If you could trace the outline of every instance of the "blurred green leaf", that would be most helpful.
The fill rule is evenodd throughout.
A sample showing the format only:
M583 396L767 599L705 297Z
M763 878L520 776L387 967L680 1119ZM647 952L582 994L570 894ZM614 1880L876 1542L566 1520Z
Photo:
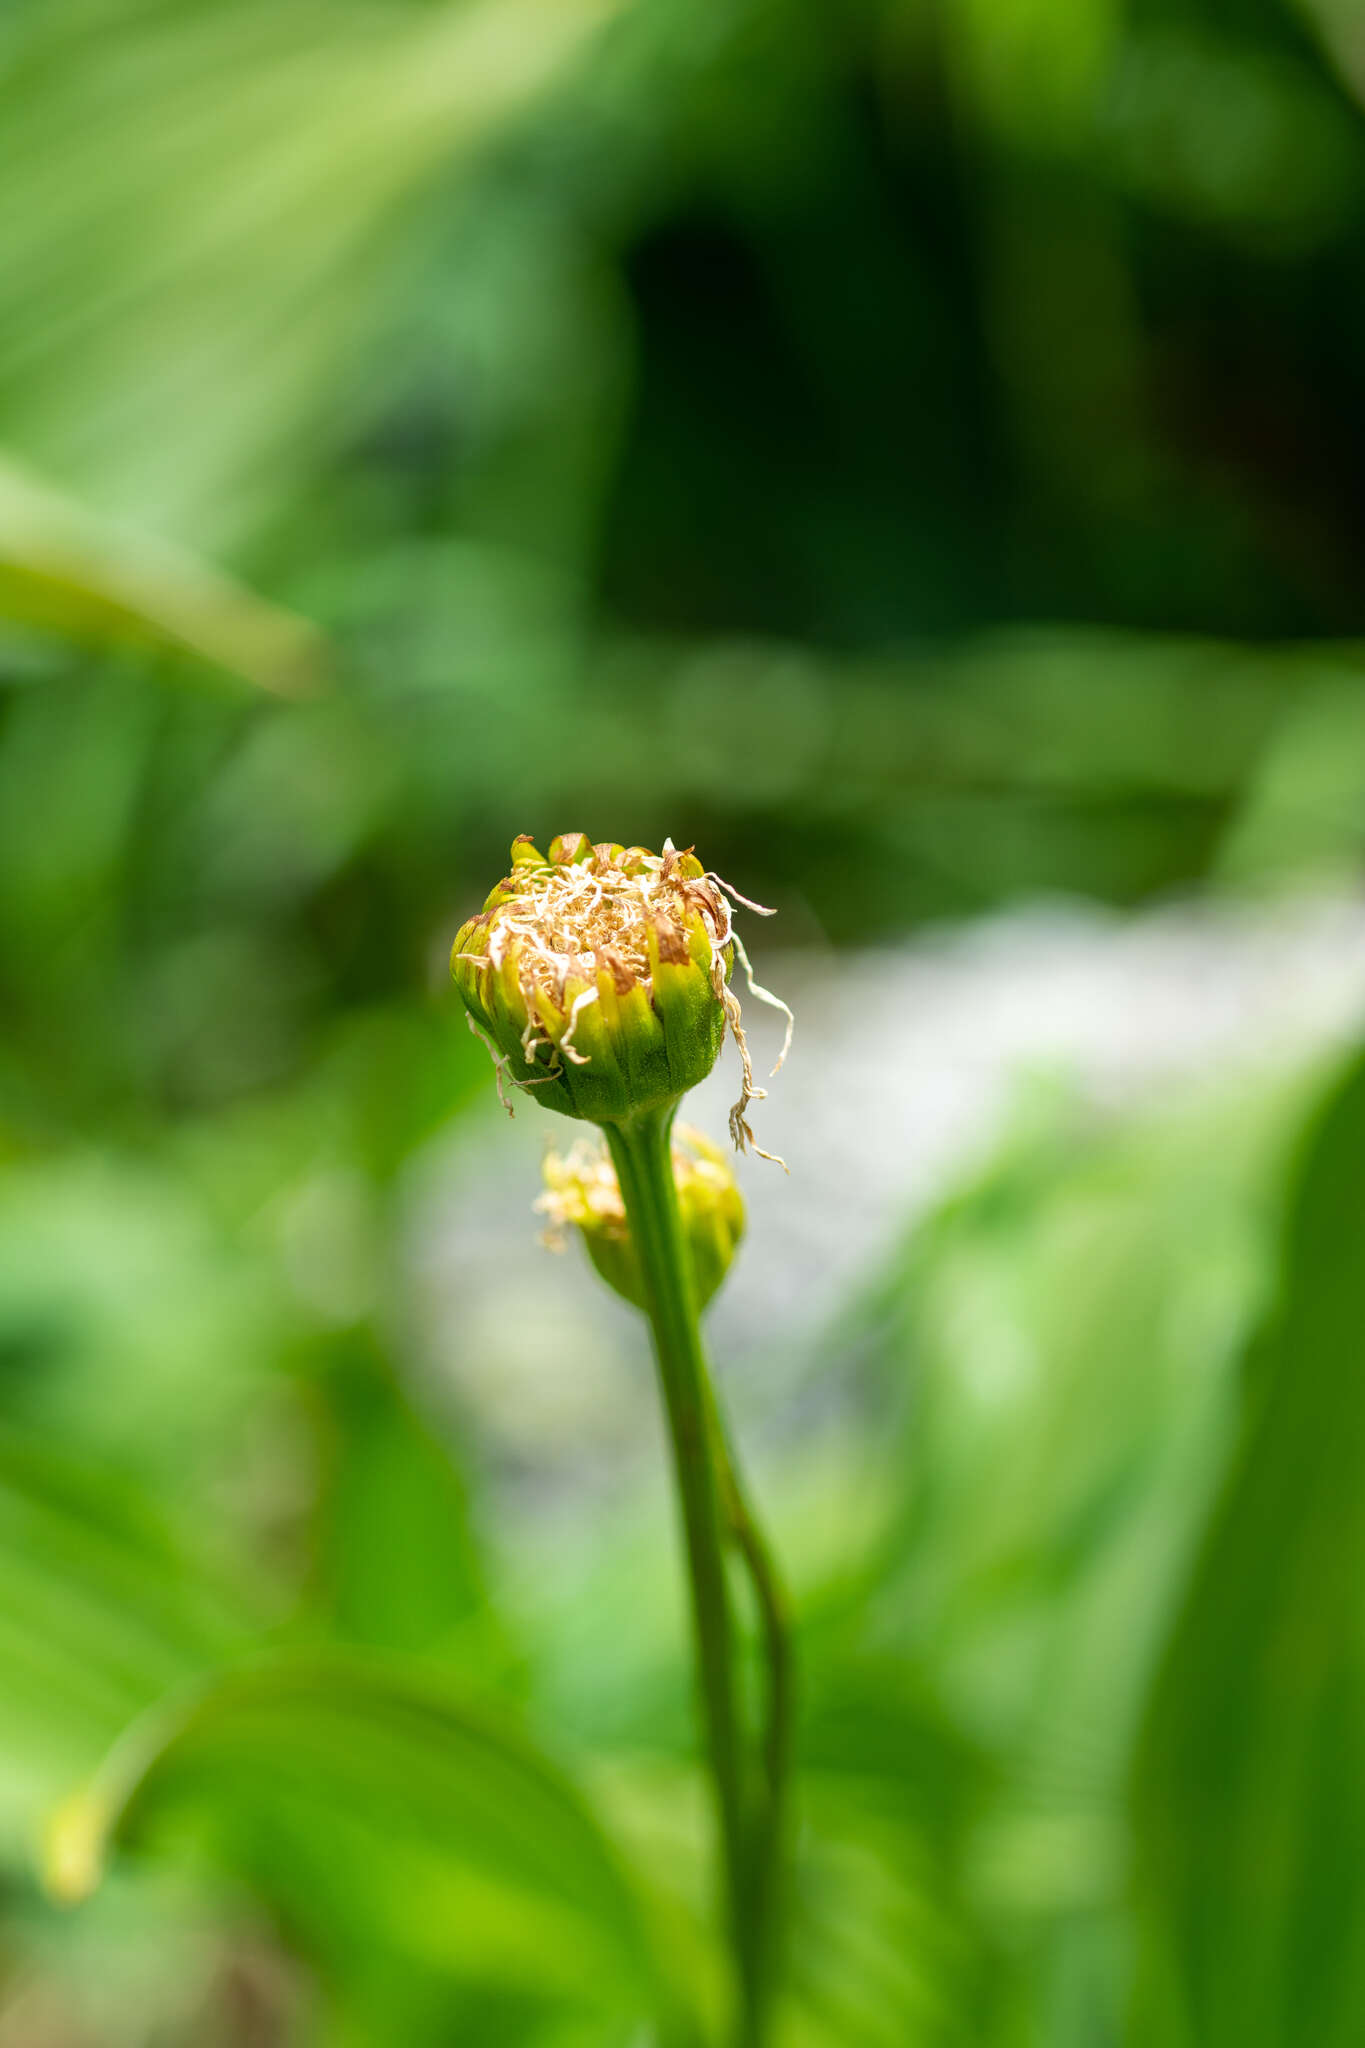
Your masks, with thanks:
M1356 1059L1312 1132L1285 1235L1282 1295L1248 1360L1244 1427L1148 1709L1133 1791L1142 1968L1132 2039L1183 2048L1348 2047L1365 2034L1365 1868L1359 1852L1365 1833L1365 1381L1361 1361L1365 1313L1365 1248L1361 1188L1365 1143L1365 1059Z
M218 1562L206 1559L143 1492L129 1481L8 1429L0 1434L0 1839L8 1849L27 1835L63 1777L142 1708L244 1646L259 1625L259 1614L247 1591Z
M181 648L280 694L291 694L320 679L323 639L313 626L262 600L228 577L166 543L124 531L53 490L13 460L0 456L0 616L98 645Z
M989 1950L959 1888L923 1837L877 1813L875 1796L862 1808L843 1797L831 1799L817 1777L808 1783L803 1851L797 1870L790 1936L790 1972L785 2041L797 2048L858 2043L860 2048L972 2048L986 2038L995 1992Z
M385 262L377 231L445 162L467 158L527 105L612 11L612 0L461 0L428 6L303 5L283 10L257 0L215 0L171 13L135 3L116 9L79 2L67 11L32 10L22 38L0 53L0 183L24 201L8 210L0 245L0 437L83 498L216 555L252 525L298 454L345 437L346 411L328 404L352 351L370 330Z
M619 2039L664 1997L642 1900L618 1855L569 1780L508 1724L455 1698L444 1682L419 1670L330 1651L271 1662L228 1675L133 1725L89 1783L58 1809L48 1834L47 1878L57 1897L78 1900L95 1885L114 1847L161 1824L196 1815L217 1843L217 1855L243 1871L340 1977L387 1957L463 1999L511 1996L526 2005L527 2040L560 2025L565 2011L594 2015L603 2039Z
M464 1490L449 1455L407 1400L369 1332L350 1332L329 1347L323 1386L327 1407L326 1471L318 1537L320 1598L332 1626L341 1638L391 1649L427 1653L479 1644L478 1667L485 1669L498 1639L470 1529Z
M996 1157L923 1221L817 1365L821 1384L848 1374L868 1411L821 1493L802 1496L801 1526L819 1532L805 1592L803 1782L820 1797L833 1852L865 1860L869 1877L925 1901L894 1944L937 2013L915 2019L925 2038L1080 2048L1116 2039L1124 2008L1120 1941L1127 1855L1123 1789L1150 1675L1221 1465L1241 1348L1262 1302L1262 1275L1285 1148L1317 1083L1302 1076L1170 1103L1135 1120L1105 1118L1056 1086L1029 1091ZM778 1539L786 1556L802 1557L802 1535L783 1531L778 1487ZM881 1502L880 1530L854 1511L864 1501ZM815 1970L820 1944L804 1945L800 1968Z

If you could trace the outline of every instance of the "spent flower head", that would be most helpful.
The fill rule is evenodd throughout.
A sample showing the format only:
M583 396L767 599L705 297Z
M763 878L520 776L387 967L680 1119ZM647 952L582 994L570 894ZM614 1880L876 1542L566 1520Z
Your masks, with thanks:
M543 1241L553 1250L564 1250L571 1228L581 1236L596 1271L619 1295L641 1309L648 1307L643 1273L630 1232L616 1171L600 1139L584 1137L563 1154L550 1149L543 1164L544 1190L534 1207L548 1219ZM728 1271L745 1228L745 1211L737 1182L721 1148L697 1129L678 1123L671 1137L671 1163L697 1309L704 1308L716 1293Z
M756 1087L738 999L728 984L738 956L754 995L787 1014L789 1044L791 1011L755 983L732 920L734 902L769 916L704 868L691 849L680 851L666 840L661 854L568 832L551 841L547 856L525 835L513 843L511 870L457 935L451 955L452 972L471 1021L493 1051L501 1089L504 1076L559 1112L601 1124L621 1123L636 1113L674 1102L711 1072L728 1027L739 1051L743 1081L729 1126L737 1148L754 1144L745 1111L764 1091Z

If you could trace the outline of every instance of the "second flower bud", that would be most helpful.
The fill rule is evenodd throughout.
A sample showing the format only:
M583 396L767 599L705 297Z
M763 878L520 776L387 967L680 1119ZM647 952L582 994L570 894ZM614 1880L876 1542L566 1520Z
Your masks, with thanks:
M615 1292L642 1310L647 1308L642 1270L630 1234L615 1170L602 1142L584 1137L563 1154L548 1152L543 1167L545 1189L534 1206L548 1219L545 1241L555 1249L563 1249L570 1228L578 1232L598 1273ZM725 1278L745 1228L745 1211L739 1188L722 1149L694 1128L677 1124L672 1134L671 1159L696 1308L707 1306Z

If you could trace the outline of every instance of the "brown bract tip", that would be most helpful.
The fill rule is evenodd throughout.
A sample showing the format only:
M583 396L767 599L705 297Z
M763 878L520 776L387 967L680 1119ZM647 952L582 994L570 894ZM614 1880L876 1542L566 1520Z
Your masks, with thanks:
M687 965L689 955L685 935L673 921L664 915L656 915L652 921L659 957L662 962L674 965Z
M606 971L610 973L617 995L627 994L636 984L637 978L615 950L604 947L594 949L594 965L597 972Z

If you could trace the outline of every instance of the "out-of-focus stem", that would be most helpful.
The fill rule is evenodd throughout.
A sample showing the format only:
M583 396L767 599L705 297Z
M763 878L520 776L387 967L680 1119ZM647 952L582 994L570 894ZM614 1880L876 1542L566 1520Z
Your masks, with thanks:
M750 1508L714 1395L708 1385L708 1401L723 1509L730 1534L748 1572L757 1605L763 1645L766 1690L762 1761L763 1787L753 1862L763 2002L765 2008L777 1969L788 1784L793 1726L793 1665L787 1596L771 1551Z

